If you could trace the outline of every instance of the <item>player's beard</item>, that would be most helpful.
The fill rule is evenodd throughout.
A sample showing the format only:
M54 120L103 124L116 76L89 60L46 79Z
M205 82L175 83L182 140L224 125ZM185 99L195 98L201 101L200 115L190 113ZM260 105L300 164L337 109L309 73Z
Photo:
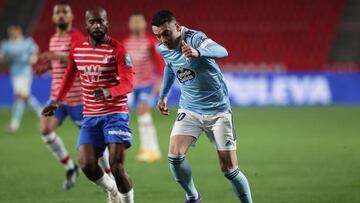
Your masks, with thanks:
M60 30L66 30L68 28L69 24L67 23L58 23L57 26Z
M101 30L97 32L99 33L92 32L88 32L92 39L98 44L100 44L104 39L107 32L107 29L106 29L102 31Z

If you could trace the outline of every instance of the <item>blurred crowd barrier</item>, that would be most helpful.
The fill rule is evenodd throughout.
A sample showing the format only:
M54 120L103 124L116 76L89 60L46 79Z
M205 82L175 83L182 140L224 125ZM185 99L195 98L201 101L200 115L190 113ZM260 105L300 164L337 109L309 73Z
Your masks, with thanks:
M324 105L360 105L360 73L327 73L319 72L297 73L246 73L234 71L224 73L225 79L228 85L229 95L231 102L233 106L301 106ZM32 93L43 103L47 102L49 98L50 86L51 79L49 75L44 77L35 77L32 86ZM13 97L10 79L6 74L0 77L0 106L4 107L12 105ZM170 95L169 102L172 106L177 106L180 95L179 83L175 82Z

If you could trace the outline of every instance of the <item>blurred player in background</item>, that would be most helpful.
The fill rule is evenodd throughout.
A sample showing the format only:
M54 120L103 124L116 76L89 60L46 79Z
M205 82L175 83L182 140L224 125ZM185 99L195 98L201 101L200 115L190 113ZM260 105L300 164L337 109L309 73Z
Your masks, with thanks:
M73 15L70 5L64 2L60 2L54 6L53 11L52 19L56 27L56 32L51 37L49 45L49 51L41 54L40 57L43 66L40 66L35 69L38 74L42 74L51 69L52 71L51 96L51 100L56 99L68 64L69 52L71 45L78 41L83 40L85 36L83 34L72 27ZM70 156L62 140L55 131L57 127L59 127L68 115L76 125L80 128L83 121L83 101L80 80L77 76L74 83L66 97L53 116L49 117L41 117L40 130L42 139L49 149L65 168L66 172L66 179L63 187L67 190L74 186L78 172L78 167ZM101 162L107 173L110 173L110 167L108 161L108 154L105 154Z
M156 48L158 42L156 38L146 33L146 21L144 15L138 12L135 12L129 16L129 23L128 23L130 34L123 42L124 45L131 57L135 73L134 80L134 91L132 95L134 104L136 108L136 112L138 116L139 131L140 137L140 150L137 156L137 160L151 163L161 159L161 155L158 143L156 130L152 120L150 109L153 104L154 96L158 95L164 64L162 59Z
M80 130L78 145L78 152L79 162L82 169L87 178L105 190L108 194L108 202L117 203L134 203L134 197L131 180L125 170L124 163L126 149L130 147L132 143L132 134L129 124L130 117L127 104L127 94L133 91L133 71L131 61L123 46L117 41L106 34L108 29L108 21L106 12L103 8L96 7L86 10L86 27L89 37L84 40L73 45L70 51L68 66L59 92L55 101L44 108L43 115L48 116L53 115L56 110L60 108L60 102L65 101L66 96L73 84L77 74L80 74L81 84L83 88L84 108L84 120ZM100 168L98 164L98 160L107 146L109 148L111 168L115 181Z
M227 87L219 67L215 61L215 59L226 57L228 54L225 48L208 38L204 33L186 28L178 24L173 14L169 11L160 11L154 15L152 22L152 29L155 35L161 43L159 47L160 52L166 63L158 108L163 115L169 115L169 110L167 106L167 95L176 77L180 83L181 95L178 113L171 134L168 158L170 163L170 167L174 177L179 183L186 193L186 203L196 203L201 202L202 198L195 187L192 177L191 168L185 157L190 145L196 142L202 132L205 132L209 139L215 146L219 158L221 169L225 176L232 184L235 193L242 203L252 203L250 188L247 179L238 167L236 149L236 137L234 128L232 122L232 116Z
M18 130L26 104L28 104L36 113L40 118L40 114L42 107L41 105L35 97L31 95L32 73L32 69L31 64L35 63L37 59L38 48L32 38L28 37L24 37L22 29L19 25L12 25L8 27L8 39L1 42L0 49L0 64L5 63L9 66L10 70L10 76L15 96L15 101L12 112L11 120L9 126L7 126L9 132L14 133Z

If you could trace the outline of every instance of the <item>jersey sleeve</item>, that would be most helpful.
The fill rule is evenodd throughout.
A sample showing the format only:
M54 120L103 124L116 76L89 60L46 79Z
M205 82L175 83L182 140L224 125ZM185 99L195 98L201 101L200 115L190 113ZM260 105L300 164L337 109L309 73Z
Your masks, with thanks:
M164 68L165 64L163 59L158 50L157 49L158 44L159 44L158 40L153 37L149 37L149 39L151 42L151 50L152 58L154 59L156 68L158 75L162 77L163 76Z
M168 64L167 63L164 69L164 73L162 82L160 90L160 95L159 95L161 99L165 98L168 94L175 80L175 74L174 72Z
M116 55L117 67L118 75L120 83L117 85L113 87L109 88L110 93L113 98L125 95L133 91L133 78L134 72L132 67L132 63L129 55L123 47L122 46L117 48Z
M198 50L200 54L200 57L210 58L214 58L214 59L218 58L222 58L228 56L228 53L226 49L222 46L206 36L205 34L201 32L196 32L198 33L195 33L191 40L191 43L192 47Z
M73 55L75 45L70 49L69 56L69 61L67 67L66 72L63 78L62 82L61 87L57 96L56 100L60 101L61 103L65 98L68 91L69 91L73 84L75 80L77 74L77 70L76 63L75 63Z

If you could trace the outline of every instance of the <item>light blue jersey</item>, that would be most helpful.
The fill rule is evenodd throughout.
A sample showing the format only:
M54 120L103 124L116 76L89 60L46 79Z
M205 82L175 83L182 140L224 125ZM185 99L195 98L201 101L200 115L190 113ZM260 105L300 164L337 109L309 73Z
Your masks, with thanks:
M182 27L181 34L181 40L183 40L190 46L198 50L201 56L188 58L183 55L180 47L175 50L169 50L165 45L160 44L158 48L166 63L162 86L160 92L160 98L166 97L176 77L180 83L181 95L179 104L180 108L186 109L201 114L215 114L220 112L224 112L230 109L230 104L228 96L228 91L222 74L218 65L214 59L226 57L228 54L225 48L208 38L204 33Z
M19 76L33 77L32 76L32 71L31 66L29 61L30 57L37 47L32 38L21 38L15 41L7 40L2 41L0 48L0 54L4 55L6 59L10 66L10 71L12 79L13 78Z

